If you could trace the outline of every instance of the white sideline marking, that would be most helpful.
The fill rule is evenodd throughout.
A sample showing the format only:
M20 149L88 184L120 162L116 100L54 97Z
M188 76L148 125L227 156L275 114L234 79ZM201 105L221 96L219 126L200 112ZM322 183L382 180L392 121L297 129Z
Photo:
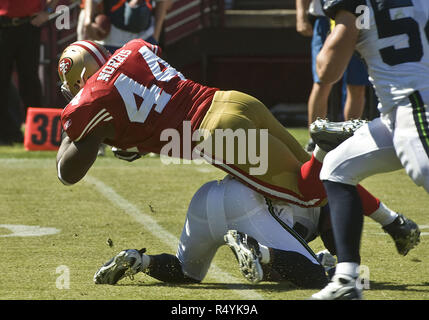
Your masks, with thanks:
M84 179L84 181L94 186L97 191L116 206L124 211L138 222L154 236L158 238L172 249L175 251L180 240L162 227L150 216L142 212L134 205L118 194L110 187L94 177L87 175ZM223 271L215 265L211 264L210 271L215 274L210 276L210 272L207 276L221 282L239 282L239 280L228 273ZM231 289L239 295L244 297L245 299L256 300L263 300L264 298L256 292L252 290L247 290L243 292L239 290Z
M55 159L47 158L38 158L34 159L22 158L1 158L0 161L0 166L8 168L9 167L21 169L22 168L54 168L55 170Z
M55 234L60 232L60 230L55 228L47 227L33 226L23 225L1 224L0 223L0 228L4 228L9 230L13 233L2 235L0 235L0 237L24 237L39 236L50 235Z

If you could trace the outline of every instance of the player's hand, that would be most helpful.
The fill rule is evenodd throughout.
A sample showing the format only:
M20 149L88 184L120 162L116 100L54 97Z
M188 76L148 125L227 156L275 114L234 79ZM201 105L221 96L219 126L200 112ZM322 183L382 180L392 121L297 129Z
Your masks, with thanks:
M132 151L122 150L115 147L112 147L112 151L114 155L116 158L130 162L131 162L140 158L141 158L141 154L140 153L136 151Z
M309 37L311 37L313 34L313 28L311 24L308 20L304 19L297 19L297 23L296 26L297 32L304 36Z
M39 27L49 20L49 13L44 11L41 11L36 14L30 22L33 25L37 27Z
M85 39L94 40L103 40L101 39L105 38L100 35L105 33L105 31L99 27L96 23L92 22L83 26L83 34Z
M133 0L129 1L128 5L132 8L135 8L142 4L144 2L141 0Z
M86 21L83 23L83 27L82 30L84 39L91 39L92 37L93 32L92 29L91 21L89 20L90 21Z

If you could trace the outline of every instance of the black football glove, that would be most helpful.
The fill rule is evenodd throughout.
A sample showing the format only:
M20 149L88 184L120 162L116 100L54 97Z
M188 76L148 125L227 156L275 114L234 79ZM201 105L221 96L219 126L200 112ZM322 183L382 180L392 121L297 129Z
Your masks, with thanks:
M140 153L136 151L132 151L122 150L115 147L112 147L112 151L114 155L116 158L130 162L131 162L140 158L141 158L141 154Z

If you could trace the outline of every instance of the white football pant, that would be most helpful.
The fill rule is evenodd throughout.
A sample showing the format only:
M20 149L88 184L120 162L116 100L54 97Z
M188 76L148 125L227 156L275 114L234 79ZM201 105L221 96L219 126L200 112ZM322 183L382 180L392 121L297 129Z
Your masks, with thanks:
M429 131L425 119L429 119L429 111L426 103L420 106L420 112L409 103L399 106L389 113L385 114L358 129L352 137L327 154L324 160L323 167L320 174L320 179L352 185L356 185L366 177L379 173L388 172L404 168L413 181L419 186L423 186L429 193L429 159L428 155L429 139Z
M312 250L291 230L293 223L293 216L291 212L277 207L275 211L282 222L288 225L289 231L278 222L270 213L264 197L236 180L227 176L224 180L208 182L199 189L191 200L176 255L181 263L184 274L198 280L202 280L206 275L213 258L219 247L225 244L224 237L228 230L237 230L248 234L265 246L282 250L298 252L308 258L312 263L320 264L315 258ZM311 211L316 209L306 209Z

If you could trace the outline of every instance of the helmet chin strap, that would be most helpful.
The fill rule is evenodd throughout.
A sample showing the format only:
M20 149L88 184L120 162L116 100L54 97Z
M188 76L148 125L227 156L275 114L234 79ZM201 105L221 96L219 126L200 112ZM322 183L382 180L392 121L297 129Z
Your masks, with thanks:
M73 97L73 96L69 88L69 86L66 78L65 73L66 72L62 71L64 81L62 85L61 86L61 91L63 95L67 102L71 101Z
M80 88L81 88L85 85L86 81L84 78L84 75L86 71L86 67L83 67L82 71L80 75L80 77L82 81Z

